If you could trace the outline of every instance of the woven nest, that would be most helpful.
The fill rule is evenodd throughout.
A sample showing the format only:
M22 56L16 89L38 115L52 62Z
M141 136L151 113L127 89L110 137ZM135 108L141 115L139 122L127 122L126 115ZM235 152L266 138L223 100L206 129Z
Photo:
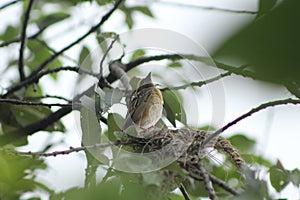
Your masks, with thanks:
M203 159L207 156L208 149L213 149L217 150L221 153L230 158L230 159L239 170L245 163L245 162L238 152L231 144L229 141L221 137L218 137L211 141L203 148L202 145L203 141L210 135L210 132L201 130L194 130L186 128L183 128L174 130L166 129L161 129L153 130L147 133L146 137L142 138L138 138L129 136L127 142L129 142L130 146L134 148L136 152L151 152L155 151L160 150L164 148L162 155L157 154L156 156L160 156L161 157L153 160L161 160L167 157L171 157L175 158L180 167L186 171L188 175L196 180L203 180L203 172L201 171L201 167ZM226 190L233 194L236 194L236 192L227 187L226 183L210 174L208 174L210 181L217 184L222 187Z

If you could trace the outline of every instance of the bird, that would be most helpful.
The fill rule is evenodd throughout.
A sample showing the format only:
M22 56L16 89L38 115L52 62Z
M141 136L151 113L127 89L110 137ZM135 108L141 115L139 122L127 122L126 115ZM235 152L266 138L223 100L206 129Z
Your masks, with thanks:
M128 105L128 109L125 120L122 130L126 131L125 130L134 124L139 130L145 131L154 126L159 120L162 116L163 106L164 103L162 94L160 90L153 84L151 77L151 71L146 77L142 79L138 82L137 87L132 93L129 100Z

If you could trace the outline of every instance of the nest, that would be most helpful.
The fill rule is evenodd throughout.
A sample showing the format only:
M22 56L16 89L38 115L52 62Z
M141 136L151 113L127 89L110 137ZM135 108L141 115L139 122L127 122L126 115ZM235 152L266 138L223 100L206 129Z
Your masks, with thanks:
M180 167L186 171L189 176L197 180L203 181L207 180L220 186L232 194L236 195L238 193L225 184L226 183L210 174L204 174L202 161L207 155L208 149L214 149L224 154L233 162L237 169L241 169L245 162L236 149L232 146L230 142L222 137L218 137L209 142L203 149L202 145L203 141L212 133L202 130L195 130L186 128L176 129L177 130L165 129L157 129L147 132L144 138L138 138L129 136L128 139L130 146L134 148L135 152L153 152L159 150L160 154L155 154L156 157L151 160L163 160L167 158L175 158ZM207 190L211 190L208 187Z

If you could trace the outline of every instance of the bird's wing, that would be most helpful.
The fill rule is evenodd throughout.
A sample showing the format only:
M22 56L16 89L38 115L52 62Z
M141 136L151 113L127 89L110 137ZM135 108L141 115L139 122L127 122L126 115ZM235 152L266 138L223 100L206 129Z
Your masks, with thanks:
M131 102L129 107L128 112L126 116L125 122L122 129L125 130L134 123L136 123L141 119L143 112L144 114L145 107L146 107L150 97L153 92L154 91L150 88L144 88L144 89L138 92L136 97L133 98Z

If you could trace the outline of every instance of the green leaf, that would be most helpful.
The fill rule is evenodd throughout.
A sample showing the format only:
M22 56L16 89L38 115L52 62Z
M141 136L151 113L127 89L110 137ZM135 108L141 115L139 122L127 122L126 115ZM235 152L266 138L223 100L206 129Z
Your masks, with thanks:
M124 120L122 116L116 113L109 113L108 116L107 120L108 130L108 139L111 141L116 141L117 139L115 135L115 132L118 132L122 130L121 128L123 123L124 123Z
M277 164L273 166L269 169L270 179L271 184L276 191L279 192L285 188L288 185L289 181L288 171L286 171L280 162L281 161L277 161Z
M16 127L18 128L23 127L19 123L14 114L13 109L11 106L12 105L0 104L1 115L0 116L0 122L2 126L2 130L4 124L12 127Z
M236 134L228 138L228 139L232 144L234 146L241 152L248 152L248 153L253 151L254 147L255 147L256 141L247 137L243 134Z
M31 85L28 87L26 89L24 96L30 96L32 97L37 96L41 96L43 95L43 91L40 85L38 84L34 84L36 85ZM22 98L22 96L19 97Z
M43 119L52 113L51 109L47 108L48 107L28 106L21 106L13 105L12 104L11 109L15 118L19 124L23 127L24 127L28 125L34 123ZM59 131L63 132L65 129L64 125L59 121L60 122L55 122L54 124L49 126L46 130L49 131Z
M268 167L268 168L272 166L272 165L271 161L270 161L266 159L261 156L256 155L252 154L241 154L242 158L246 161L246 163L252 164L250 163L255 163Z
M0 180L0 192L1 190L0 197L2 199L20 199L20 195L27 192L34 191L40 185L33 179L31 179L29 174L33 174L34 171L38 169L45 169L46 165L43 162L43 160L28 156L23 156L11 151L14 150L7 150L0 149L0 175L1 173Z
M168 195L168 199L173 200L184 200L184 197L181 195L173 193L172 193Z
M140 49L139 49L135 51L134 52L129 60L132 61L133 61L144 56L146 53L144 50Z
M19 36L20 30L20 26L13 26L9 25L5 28L7 29L0 35L0 40L5 41L9 41L13 39L17 38L18 34Z
M142 174L143 182L146 185L155 185L159 187L160 187L164 179L164 177L160 174L156 172L151 172L153 173L144 173Z
M95 1L99 4L98 5L102 6L107 4L110 3L115 2L112 0L97 0ZM93 0L91 0L91 1L92 1Z
M39 28L42 29L46 27L48 27L67 18L71 17L70 16L69 14L62 12L54 12L56 13L52 13L48 15L42 16L40 18L39 17L37 22L36 22Z
M82 144L86 146L91 145L93 145L101 142L101 127L97 119L95 112L85 107L82 107L80 111L80 118L82 134Z
M285 85L287 89L288 89L290 93L294 95L298 98L300 99L300 81L289 81L291 82L286 82Z
M224 43L214 54L214 58L227 58L233 60L242 62L242 64L251 64L256 78L263 80L281 84L287 81L296 81L300 80L299 56L300 36L300 29L295 26L295 21L300 21L300 14L299 9L300 5L300 1L290 0L286 0L277 6L268 13L247 25L245 26ZM270 3L271 6L274 3Z
M137 6L129 8L135 11L137 11L143 14L152 18L154 17L153 13L151 11L148 7L144 6Z
M106 88L102 90L101 88L98 88L97 87L96 92L98 95L96 99L97 107L99 108L96 108L102 112L102 113L106 113L112 105L113 105L120 102L123 96L123 92L118 88L110 88L112 89Z
M129 14L130 13L126 14L125 19L125 21L129 29L133 29L132 28L134 24L134 21L132 17L132 14L131 13Z
M184 124L186 124L186 115L184 110L182 107L182 102L180 102L180 98L178 97L178 93L176 96L175 92L167 90L162 92L163 97L164 101L164 107L165 109L167 114L167 118L174 127L176 127L176 121L174 120L177 120L183 123Z
M103 32L97 31L97 36L96 38L98 43L102 49L102 50L106 51L107 47L107 44L104 49L104 46L102 46L103 42L107 39L112 39L116 38L117 34L114 32Z
M31 56L29 61L28 59L27 65L31 71L38 67L41 64L52 55L52 54L49 49L48 49L36 40L29 40L28 43L28 47L31 53ZM50 63L47 68L50 69L56 68L57 67L61 67L62 65L61 61L58 59L56 59ZM56 79L57 77L57 73L54 73L50 74L52 78Z
M261 16L261 15L266 13L270 11L275 5L277 1L278 0L259 0L259 2L258 15L256 16Z
M177 68L182 67L182 64L179 62L173 62L169 64L168 67L173 68Z
M81 67L86 68L84 69L91 70L92 68L92 60L91 55L89 49L85 46L83 46L80 53L79 57L78 62L80 66Z
M112 88L114 89L110 89L105 92L105 103L107 107L111 107L113 105L117 103L121 103L120 102L123 96L123 92L118 88Z
M243 192L240 193L236 199L238 200L263 199L269 199L269 197L267 183L266 181L256 178L257 176L256 172L252 170L248 167L247 166L243 166L242 168L242 172L245 177L246 181L246 186L245 184Z

